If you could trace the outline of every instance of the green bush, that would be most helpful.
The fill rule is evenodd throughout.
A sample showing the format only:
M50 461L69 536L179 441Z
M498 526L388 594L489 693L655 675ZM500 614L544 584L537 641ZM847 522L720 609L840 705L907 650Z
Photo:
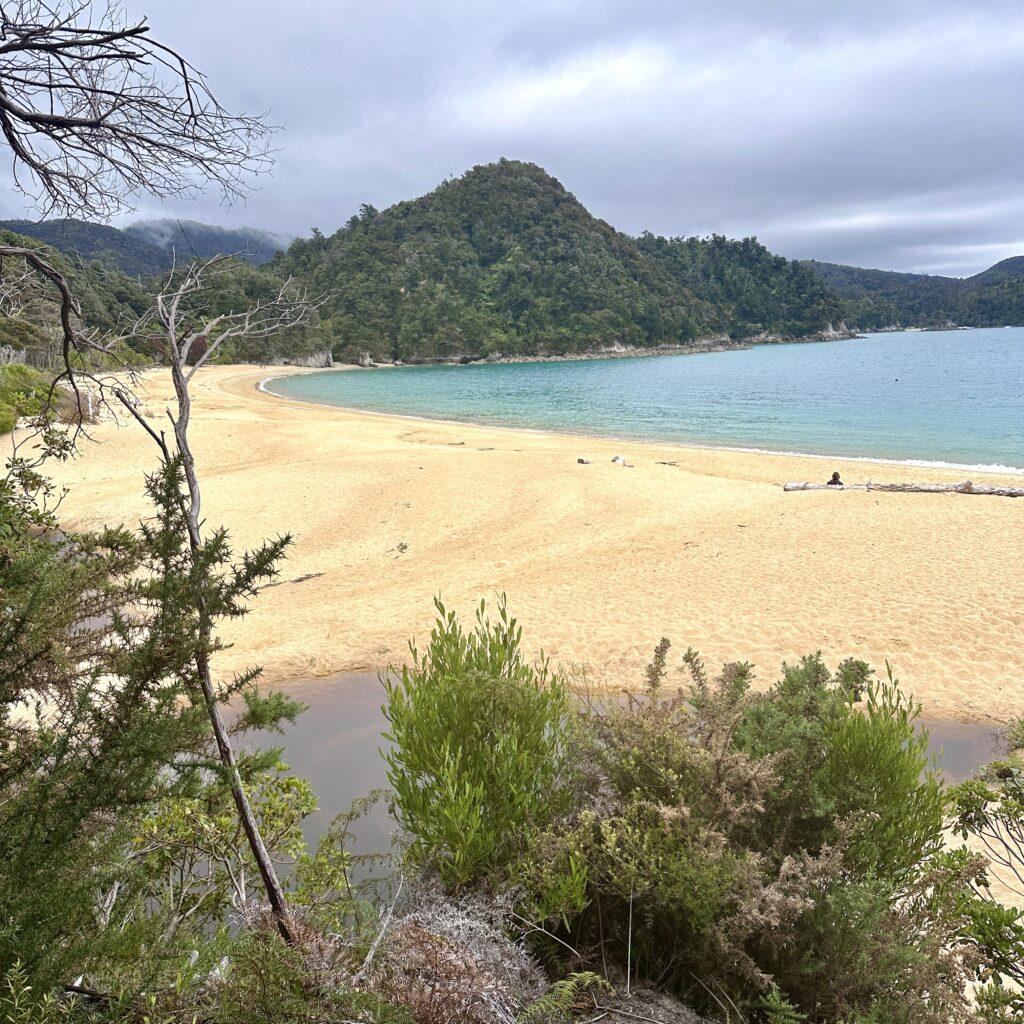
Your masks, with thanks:
M521 630L501 599L496 623L489 620L481 602L474 631L464 632L455 615L437 601L438 618L425 654L412 647L412 666L403 668L399 679L385 678L387 735L393 747L385 754L397 819L412 838L410 853L415 862L435 868L446 885L456 888L481 879L514 861L527 828L547 826L565 807L570 706L566 686L542 664L534 669L522 659Z
M736 734L736 746L754 757L772 757L777 763L778 782L766 796L765 812L760 818L754 845L777 858L844 842L848 863L861 871L895 877L912 870L940 847L946 803L942 784L930 761L927 733L915 727L920 708L902 693L890 672L886 681L875 680L867 664L851 660L842 663L833 675L816 655L794 666L784 665L782 678L762 695L743 695L743 717Z
M572 812L535 833L516 873L532 913L579 952L664 984L708 1014L734 1003L755 1021L766 1014L831 1024L858 1016L897 1023L971 1020L963 991L979 966L978 946L967 933L978 906L971 885L983 870L978 858L950 858L940 850L947 794L928 761L927 738L915 726L917 709L892 679L876 682L865 664L850 661L831 673L817 656L784 668L780 681L762 693L751 693L751 666L731 665L712 681L692 650L683 659L693 681L688 692L662 698L664 641L648 673L648 692L623 704L592 709L574 738L574 759L582 774Z
M9 364L0 366L0 434L7 433L12 430L18 417L31 414L38 411L45 396L49 378L40 372L22 364Z

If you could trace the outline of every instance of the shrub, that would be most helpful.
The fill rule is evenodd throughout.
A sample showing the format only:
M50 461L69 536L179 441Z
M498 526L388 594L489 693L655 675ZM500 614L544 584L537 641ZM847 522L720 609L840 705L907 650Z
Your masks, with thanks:
M526 828L546 825L565 809L566 752L570 723L569 697L563 683L542 664L535 669L523 662L520 629L501 600L496 623L489 620L482 602L474 631L464 633L455 616L437 601L439 616L424 655L412 646L412 666L404 668L396 681L385 677L387 738L393 745L386 757L397 819L412 838L410 853L415 862L435 867L445 884L454 889L494 873L515 859Z
M927 738L915 728L916 705L903 696L893 678L877 683L866 665L850 660L831 673L818 656L784 668L781 679L764 693L751 693L751 666L731 665L712 681L692 650L683 659L692 681L688 692L661 697L665 642L661 642L649 672L647 693L622 705L591 710L574 739L574 759L583 775L571 813L532 835L529 851L516 869L531 909L589 960L658 980L706 1012L733 1005L749 1015L830 1023L872 1013L890 1023L969 1020L964 990L978 963L978 951L965 934L977 904L969 886L981 869L978 859L949 860L940 851L946 794L927 757Z
M953 789L953 832L964 839L972 839L988 856L989 861L975 888L978 898L971 906L972 920L967 932L982 952L988 974L998 985L1007 977L1019 988L1024 988L1024 910L1003 906L992 897L993 887L1002 887L1016 902L1024 897L1024 720L1019 719L1010 723L1003 738L1007 747L1006 756L985 766L977 778L965 781ZM1024 1014L1024 999L1017 1007Z
M47 391L48 380L43 373L21 364L0 365L0 434L7 433L13 429L18 417L35 414L40 410Z
M791 666L784 664L782 678L763 695L742 695L745 707L736 740L738 747L754 757L772 756L778 759L778 783L768 795L754 845L780 858L804 850L814 852L843 841L849 867L894 878L915 868L941 847L946 801L941 781L930 762L927 733L915 727L920 708L901 692L890 671L885 681L876 681L866 663L848 660L831 674L818 655Z

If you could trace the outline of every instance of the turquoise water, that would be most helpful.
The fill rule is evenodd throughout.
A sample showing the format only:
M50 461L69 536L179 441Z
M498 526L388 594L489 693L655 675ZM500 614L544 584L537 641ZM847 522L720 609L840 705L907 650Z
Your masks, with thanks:
M406 367L293 376L273 380L266 389L285 397L380 412L617 437L853 457L878 458L1024 470L1024 327L965 331L888 333L837 342L764 346L738 351L681 356L490 365Z

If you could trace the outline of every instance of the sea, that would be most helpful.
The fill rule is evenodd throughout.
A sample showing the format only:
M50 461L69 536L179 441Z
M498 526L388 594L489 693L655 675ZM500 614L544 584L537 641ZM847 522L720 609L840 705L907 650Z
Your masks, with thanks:
M276 377L265 382L264 389L287 398L375 412L560 432L726 448L857 458L1024 474L1024 327L878 333L841 341L753 346L748 349L685 355L515 363L392 367Z

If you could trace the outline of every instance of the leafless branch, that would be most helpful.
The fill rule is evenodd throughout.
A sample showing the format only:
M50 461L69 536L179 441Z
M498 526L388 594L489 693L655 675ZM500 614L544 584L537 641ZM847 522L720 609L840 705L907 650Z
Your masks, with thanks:
M16 186L32 198L43 215L57 212L103 219L131 207L132 198L143 192L163 198L193 195L208 185L219 189L226 201L244 197L250 190L247 180L270 167L270 128L260 116L229 113L216 98L203 75L174 49L152 38L146 20L130 23L115 0L103 5L80 0L16 0L0 4L0 129L10 148Z

